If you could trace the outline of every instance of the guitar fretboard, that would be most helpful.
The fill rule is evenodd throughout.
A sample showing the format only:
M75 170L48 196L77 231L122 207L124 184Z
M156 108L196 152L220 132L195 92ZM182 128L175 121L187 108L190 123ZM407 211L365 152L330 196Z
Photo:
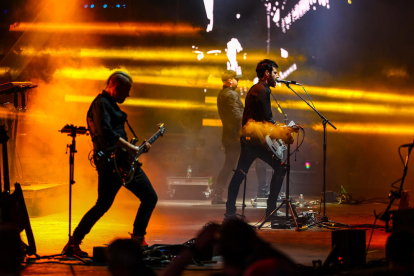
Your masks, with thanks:
M147 143L151 144L157 139L161 136L161 130L159 131L152 136L147 142ZM139 156L144 152L145 148L145 144L141 146L138 151L137 157Z

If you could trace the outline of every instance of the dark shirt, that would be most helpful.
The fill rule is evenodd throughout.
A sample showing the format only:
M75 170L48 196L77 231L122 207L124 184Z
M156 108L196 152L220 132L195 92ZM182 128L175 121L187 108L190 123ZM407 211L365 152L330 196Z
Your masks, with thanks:
M217 105L219 114L223 125L223 129L222 140L224 144L230 142L238 141L240 136L241 121L243 114L243 104L237 92L234 91L232 87L229 87L224 85L222 90L219 93L217 99Z
M116 143L120 136L127 141L127 136L125 130L124 125L128 115L121 110L115 101L107 92L104 91L97 96L91 104L87 114L87 121L94 147L94 152L102 151L108 153L116 148Z
M242 125L244 126L247 122L250 119L261 122L266 121L270 122L274 124L276 123L273 117L271 106L270 95L271 91L267 83L260 80L257 84L253 85L249 91L246 96L245 105L243 116Z

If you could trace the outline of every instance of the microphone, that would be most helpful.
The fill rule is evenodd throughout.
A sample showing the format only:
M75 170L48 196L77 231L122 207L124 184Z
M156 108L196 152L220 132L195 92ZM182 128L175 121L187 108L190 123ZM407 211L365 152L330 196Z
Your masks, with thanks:
M414 147L414 143L410 143L412 144L404 144L399 147Z
M301 86L301 84L296 82L297 81L289 81L283 80L279 78L276 78L276 82L281 83L288 84L292 84Z

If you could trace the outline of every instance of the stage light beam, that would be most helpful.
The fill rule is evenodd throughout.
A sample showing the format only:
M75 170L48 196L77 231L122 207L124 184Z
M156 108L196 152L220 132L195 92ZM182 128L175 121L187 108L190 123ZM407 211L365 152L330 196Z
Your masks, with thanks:
M88 34L104 34L119 35L140 36L152 34L154 33L166 35L184 35L188 36L195 35L201 30L199 27L194 27L188 24L158 23L142 23L130 22L110 23L106 22L88 23L79 23L75 22L69 23L39 23L21 22L10 25L9 31L14 32L27 32L25 31L49 33L50 32L54 33L59 32L65 33L70 32Z

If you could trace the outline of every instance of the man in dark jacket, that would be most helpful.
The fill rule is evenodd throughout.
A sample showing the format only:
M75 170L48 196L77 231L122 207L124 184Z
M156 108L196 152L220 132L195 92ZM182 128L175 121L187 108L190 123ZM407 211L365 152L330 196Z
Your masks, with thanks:
M127 114L120 110L118 104L122 104L129 95L132 83L132 78L127 74L118 70L108 78L106 89L94 99L87 113L87 121L94 148L94 160L98 174L98 198L96 203L84 216L75 230L71 239L71 244L67 244L63 251L66 252L69 245L73 247L74 254L82 257L87 256L87 253L81 250L79 245L87 233L88 234L93 226L111 206L117 193L122 185L122 181L115 171L112 162L107 161L111 153L117 148L124 148L130 155L135 156L138 154L138 147L128 142L124 126L127 121ZM129 190L141 201L133 226L133 230L131 237L143 245L147 245L144 238L147 226L158 199L156 194L149 180L142 169L137 168L132 181L124 186ZM146 143L145 153L149 150L150 144ZM102 155L96 153L102 153L107 157L102 158Z
M217 104L218 110L223 126L222 141L225 151L225 161L223 166L213 187L214 196L212 200L212 204L226 204L222 198L222 194L228 178L234 167L240 154L240 132L243 113L243 104L238 94L235 90L237 88L239 79L241 76L232 70L227 70L222 74L223 88L219 93L217 99Z
M267 203L267 208L266 213L269 214L276 208L276 201L282 185L285 171L281 165L281 161L274 157L272 153L259 143L258 144L250 143L241 139L241 152L236 171L233 176L228 189L228 199L226 203L226 212L225 219L236 217L236 200L240 186L252 163L258 158L260 158L272 167L274 171L270 186L270 194ZM276 125L272 112L270 99L271 87L275 87L277 75L277 65L273 60L265 59L258 63L256 70L259 82L252 87L246 96L244 114L243 112L242 126L246 125L248 121L259 122L269 122Z

